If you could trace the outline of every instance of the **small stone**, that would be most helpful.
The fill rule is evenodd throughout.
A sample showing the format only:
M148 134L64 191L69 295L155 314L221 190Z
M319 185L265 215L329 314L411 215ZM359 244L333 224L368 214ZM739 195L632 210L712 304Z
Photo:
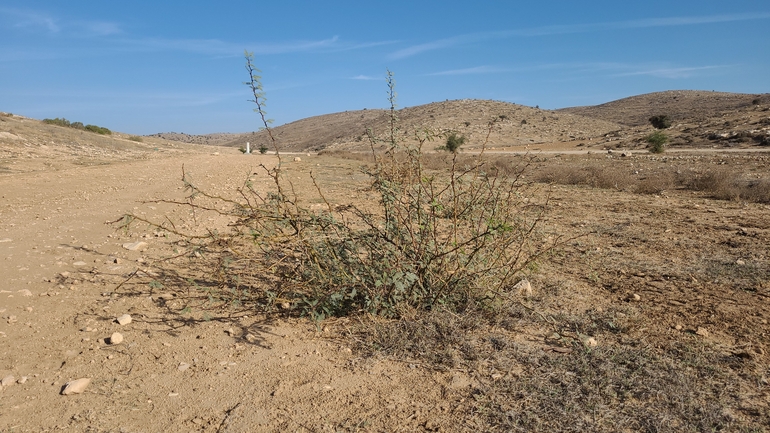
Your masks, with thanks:
M709 336L709 333L707 329L703 327L698 327L695 333L695 334L700 336L705 337Z
M167 300L165 301L174 299L175 296L173 294L169 293L164 293L156 296L157 299L165 300Z
M145 242L141 241L136 241L138 242L128 243L124 243L121 247L130 251L142 251L146 250L149 246L149 244Z
M90 383L91 379L89 378L82 378L66 383L61 393L63 395L79 394L83 392Z
M87 263L83 261L78 261L73 263L73 266L78 266L78 267L87 265Z
M67 278L71 275L70 272L64 271L59 274L61 277L66 279Z
M518 293L516 294L522 295L526 297L530 297L532 295L533 291L532 287L530 282L525 278L512 287Z
M109 344L111 345L115 345L119 344L123 342L124 338L121 333L116 332L114 333L113 333L109 339Z
M28 377L26 376L22 376L21 378L17 380L17 383L20 384L24 384L28 379Z
M250 343L255 343L258 341L258 337L250 333L248 333L245 337L246 340Z
M289 310L291 308L291 304L288 302L283 302L279 304L281 309L285 310Z
M178 367L178 371L185 371L190 368L190 364L186 363L180 363L180 364Z
M234 329L232 328L228 328L225 332L228 336L232 337L237 334L236 333Z
M21 289L23 290L18 290L18 293L25 297L29 297L33 296L32 292L30 290L26 289Z
M301 158L299 157L294 157L293 160L295 162L301 162Z
M598 346L598 344L597 340L593 337L588 337L583 340L584 345L587 347L593 348Z
M9 375L0 380L0 384L4 387L6 387L10 386L14 384L16 380L14 376L13 375Z
M631 294L626 298L629 301L636 302L641 301L641 296L635 293Z
M741 266L745 265L745 261L740 259L739 259L737 260L736 260L735 264Z
M121 259L119 258L114 258L113 261L114 264L119 264L121 263Z
M675 330L680 331L684 328L683 327L681 324L677 324L674 328Z
M126 325L131 323L132 319L130 315L128 314L124 314L118 317L117 317L116 321L121 325Z

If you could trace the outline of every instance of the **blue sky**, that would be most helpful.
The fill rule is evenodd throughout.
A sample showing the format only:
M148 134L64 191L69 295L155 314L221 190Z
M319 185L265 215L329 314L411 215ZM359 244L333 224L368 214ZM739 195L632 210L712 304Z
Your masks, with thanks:
M268 115L278 125L314 115L366 108L384 108L387 104L386 67L395 73L400 107L461 98L493 99L546 108L596 104L637 94L674 89L690 89L753 93L770 93L770 4L767 0L595 1L516 2L512 1L290 1L107 1L1 0L0 9L0 110L37 118L63 117L137 135L171 131L198 134L214 132L244 132L259 129L258 119L248 100L243 51L252 51L263 76Z

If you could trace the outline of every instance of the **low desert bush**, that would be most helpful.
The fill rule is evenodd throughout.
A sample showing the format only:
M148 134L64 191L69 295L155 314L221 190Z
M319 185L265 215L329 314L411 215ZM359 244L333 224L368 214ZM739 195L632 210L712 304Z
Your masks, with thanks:
M725 200L742 200L761 203L770 203L770 180L766 179L758 179L746 180L740 173L728 168L714 168L701 173L693 173L687 178L681 180L684 187L693 190L706 192L713 198Z
M139 136L130 136L128 139L135 142L139 142L139 143L143 142L143 138Z
M652 153L663 153L665 150L665 146L669 139L665 133L661 131L656 131L645 137L645 140L648 144L649 151Z
M453 132L449 134L446 138L445 145L440 147L439 149L447 151L453 153L457 153L460 149L460 147L466 142L466 137Z
M103 135L110 135L113 133L108 128L96 126L97 125L84 125L80 122L71 122L64 118L56 118L52 119L43 119L42 122L48 124L59 126L66 127L83 130L96 133Z
M271 180L272 189L261 192L248 181L238 191L241 200L224 199L199 189L185 176L185 185L190 194L186 201L173 203L191 207L196 212L214 212L234 219L227 233L207 229L205 236L196 237L179 232L172 224L155 224L183 236L207 257L212 257L210 272L222 299L237 293L239 303L246 299L263 312L277 306L322 321L325 317L364 313L397 318L406 310L424 311L440 308L455 312L468 308L491 308L504 298L529 264L552 249L559 237L545 237L540 229L547 207L547 198L540 202L529 197L531 186L519 177L488 176L483 154L462 165L454 153L447 169L440 173L425 169L423 146L438 135L424 130L415 144L403 145L395 109L395 84L391 72L387 72L391 108L388 139L382 143L368 130L374 163L364 168L375 207L355 203L339 206L330 204L312 177L326 208L317 211L301 206L292 183L282 175L280 151L276 168L261 167ZM247 55L248 84L258 113L274 147L279 149L266 120L262 88L251 55ZM126 215L124 222L148 221L139 215ZM382 154L373 151L384 143L388 149Z
M657 129L667 129L672 125L672 121L670 119L667 115L657 115L649 118L650 123Z

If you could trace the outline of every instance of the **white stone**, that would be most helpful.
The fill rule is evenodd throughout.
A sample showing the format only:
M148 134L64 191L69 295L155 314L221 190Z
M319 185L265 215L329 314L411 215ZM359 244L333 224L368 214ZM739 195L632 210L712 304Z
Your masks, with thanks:
M124 338L121 333L116 332L111 335L111 336L109 340L109 344L114 345L115 345L119 344L123 342Z
M124 243L121 247L130 251L142 251L146 250L149 246L149 244L145 242L141 241L136 241L138 242L128 243Z
M89 378L82 378L66 383L64 388L61 393L63 395L79 394L83 392L90 383L91 379Z
M122 325L126 325L131 323L132 321L132 319L130 315L128 314L123 314L116 319L119 324Z
M6 387L10 386L14 384L16 380L14 376L13 375L9 375L0 380L0 384L4 387Z
M533 290L530 282L525 278L520 281L520 282L513 286L513 289L520 295L528 297L532 296Z

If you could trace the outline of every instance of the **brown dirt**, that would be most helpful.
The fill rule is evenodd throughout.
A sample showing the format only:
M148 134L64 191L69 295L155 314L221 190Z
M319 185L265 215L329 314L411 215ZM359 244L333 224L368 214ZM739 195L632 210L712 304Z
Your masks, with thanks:
M528 273L536 293L531 299L516 299L507 316L437 329L455 329L434 347L418 340L421 326L400 322L413 335L387 334L388 325L365 318L336 319L317 325L303 319L264 316L236 309L206 309L198 287L178 288L163 280L164 259L180 252L180 239L144 226L121 232L109 223L127 212L196 227L188 208L146 201L183 198L181 167L204 189L228 196L262 164L274 164L274 156L245 156L233 148L184 147L161 140L136 143L123 139L90 137L26 119L10 118L0 123L0 327L0 379L14 376L0 390L0 431L353 431L763 431L770 421L770 347L767 343L770 315L770 204L715 200L705 193L676 189L641 195L631 188L540 185L540 195L550 195L549 231L578 236ZM718 165L756 176L766 176L770 163L765 153L670 156L540 155L529 172L591 163L626 169L628 176L670 168L700 170ZM285 173L302 194L313 189L308 174L313 169L333 201L341 203L364 198L359 162L322 156L302 156L302 161L286 163ZM91 378L84 394L59 395L67 381ZM128 251L122 245L140 240L149 244L146 251ZM589 350L580 342L584 335L594 337L599 347ZM114 331L126 338L120 345L107 344ZM134 322L121 326L114 319L130 313ZM399 349L409 337L419 344ZM218 220L203 220L202 226L221 224ZM385 329L378 341L371 329Z

